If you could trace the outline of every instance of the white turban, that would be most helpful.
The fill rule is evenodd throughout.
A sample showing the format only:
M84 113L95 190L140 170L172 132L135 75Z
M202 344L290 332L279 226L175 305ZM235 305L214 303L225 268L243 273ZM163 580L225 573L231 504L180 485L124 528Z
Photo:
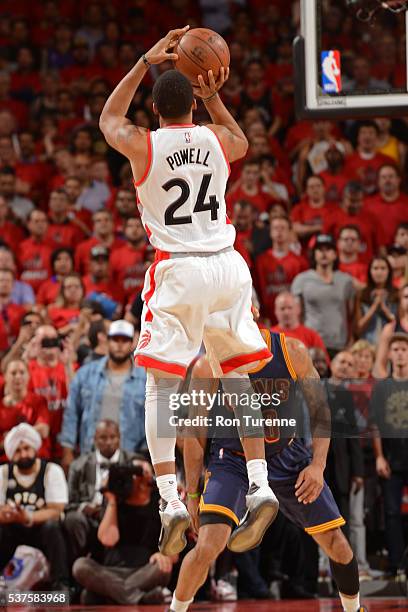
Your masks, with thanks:
M7 434L4 440L4 450L9 460L12 461L15 453L20 443L25 442L37 451L39 450L42 444L42 440L40 434L30 425L26 423L22 423L11 429Z

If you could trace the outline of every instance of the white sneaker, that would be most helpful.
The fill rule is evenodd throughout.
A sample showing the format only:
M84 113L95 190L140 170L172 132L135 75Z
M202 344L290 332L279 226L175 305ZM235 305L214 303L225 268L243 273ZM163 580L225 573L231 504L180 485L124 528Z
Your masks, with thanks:
M221 579L216 581L212 578L211 585L211 599L214 601L237 601L237 591L236 587L225 580Z
M171 556L179 553L183 550L187 543L185 533L190 524L190 516L184 504L179 499L168 502L161 500L160 514L162 526L159 541L159 549L161 553L167 556Z
M256 547L260 544L265 533L270 524L275 520L279 509L279 503L275 495L269 486L260 487L252 482L246 498L247 511L239 525L231 535L227 545L231 551L241 553Z

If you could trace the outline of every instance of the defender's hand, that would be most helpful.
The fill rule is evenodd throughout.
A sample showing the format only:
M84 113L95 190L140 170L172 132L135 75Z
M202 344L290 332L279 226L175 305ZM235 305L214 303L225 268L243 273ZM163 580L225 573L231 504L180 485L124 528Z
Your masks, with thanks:
M199 87L195 86L193 89L195 95L205 100L205 99L209 98L217 93L228 79L229 77L229 68L221 67L217 80L215 80L214 75L212 70L208 70L208 85L204 80L203 76L200 74L197 78L199 83Z
M295 495L300 503L306 504L314 502L320 494L322 490L324 482L323 473L323 469L320 467L312 463L300 472L295 487L296 490Z
M165 61L170 60L176 61L178 58L178 54L170 52L174 47L182 36L186 33L190 26L186 26L183 28L169 31L167 35L156 43L149 51L145 53L146 60L151 64L159 64Z

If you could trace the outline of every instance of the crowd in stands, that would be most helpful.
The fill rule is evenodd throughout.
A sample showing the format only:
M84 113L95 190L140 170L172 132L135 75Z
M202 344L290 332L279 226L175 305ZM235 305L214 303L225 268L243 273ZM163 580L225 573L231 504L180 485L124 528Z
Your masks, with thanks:
M408 565L403 538L407 530L408 460L408 390L408 282L407 121L381 118L359 122L299 121L294 117L292 43L299 26L298 3L279 0L192 1L188 0L84 0L80 3L69 0L2 0L0 10L0 461L0 570L6 566L17 545L28 544L41 549L50 563L49 580L56 589L69 583L84 587L83 602L152 603L162 600L173 580L179 560L163 558L157 550L156 491L146 453L144 426L145 372L131 361L140 325L144 276L155 256L140 220L129 162L106 145L97 123L108 93L152 44L169 29L185 25L213 27L227 38L231 53L231 75L220 94L249 137L247 158L233 164L226 196L228 214L237 231L235 246L251 268L261 323L302 341L310 350L317 371L327 380L332 413L347 411L363 433L370 430L372 412L381 434L374 443L370 436L332 443L326 475L345 518L363 579L376 577L370 562L394 575ZM238 594L265 598L270 581L277 577L286 584L281 595L308 597L316 593L318 574L317 553L299 530L282 516L267 536L260 557L223 558L209 583L214 598L230 598L232 586L223 579L238 570ZM352 22L339 2L325 4L325 48L347 50L343 69L347 88L353 91L402 85L398 22L387 14L361 36L359 21ZM108 472L104 464L130 459L133 455L142 472L137 490L126 502L100 490ZM152 66L134 99L128 115L136 124L153 129L158 128L151 106L151 86L157 76L170 65ZM26 510L14 506L23 486L36 489ZM10 489L12 470L21 465L25 475L15 490ZM199 124L209 121L200 103L195 119ZM56 521L65 507L64 527ZM33 537L32 525L43 525ZM371 63L366 49L374 49Z

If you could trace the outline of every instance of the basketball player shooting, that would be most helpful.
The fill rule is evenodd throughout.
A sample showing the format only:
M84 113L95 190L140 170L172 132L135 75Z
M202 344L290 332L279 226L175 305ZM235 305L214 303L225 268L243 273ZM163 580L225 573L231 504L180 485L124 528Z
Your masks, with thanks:
M100 127L108 143L128 158L132 166L143 225L156 252L155 261L147 271L143 293L144 305L139 343L135 353L136 362L147 369L146 396L146 436L162 501L160 510L162 529L159 545L162 554L172 555L181 551L186 543L185 532L190 522L189 514L178 496L175 469L176 430L166 437L158 437L158 425L169 420L170 395L177 393L189 365L198 354L203 340L222 370L224 391L236 394L235 414L241 416L252 388L246 372L263 360L266 364L272 356L253 319L251 311L252 282L249 270L242 257L234 249L235 229L226 216L225 193L230 163L245 156L248 146L246 137L217 94L228 77L228 69L221 68L216 79L211 71L198 77L198 87L194 88L188 79L175 69L164 72L156 81L153 88L153 110L159 119L160 128L152 132L134 124L125 116L140 84L151 65L179 59L173 49L189 26L170 32L142 56L109 97L101 114ZM248 528L263 532L277 515L278 501L268 484L262 428L249 427L240 431L245 455L250 488L246 499L249 515ZM211 124L204 126L193 125L192 115L196 107L194 94L201 98L211 119Z

